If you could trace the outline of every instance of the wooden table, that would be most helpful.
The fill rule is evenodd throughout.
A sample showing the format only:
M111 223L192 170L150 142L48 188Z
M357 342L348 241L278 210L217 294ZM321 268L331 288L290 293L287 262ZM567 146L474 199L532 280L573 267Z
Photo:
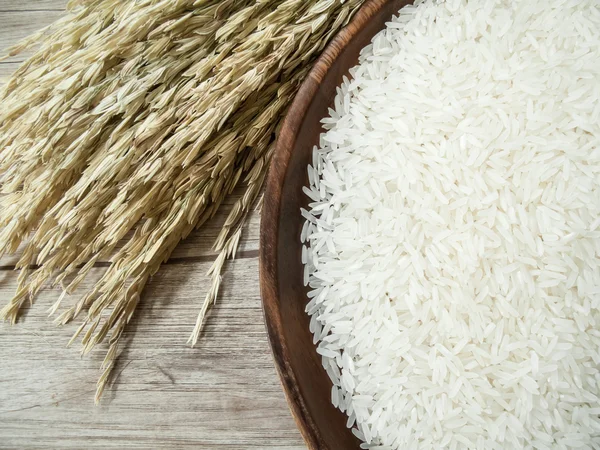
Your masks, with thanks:
M201 233L196 233L180 245L170 262L164 265L148 286L138 311L123 340L126 344L116 369L116 382L106 392L100 406L94 406L93 399L100 366L106 347L99 348L85 358L80 358L78 344L65 348L77 324L56 328L45 312L58 295L58 290L46 289L14 328L0 323L0 448L43 447L58 448L127 447L158 448L187 446L228 449L264 448L293 449L305 448L287 407L269 350L260 303L258 280L258 258L259 215L255 213L251 218L236 261L228 265L219 301L209 317L200 343L193 349L186 344L209 283L205 275L213 258L211 246L225 215L220 215ZM0 48L4 48L63 15L65 0L0 0ZM0 303L8 301L15 289L16 273L12 271L16 256L0 258ZM0 64L0 82L8 76L24 58L13 58ZM102 269L100 267L88 282L88 287Z

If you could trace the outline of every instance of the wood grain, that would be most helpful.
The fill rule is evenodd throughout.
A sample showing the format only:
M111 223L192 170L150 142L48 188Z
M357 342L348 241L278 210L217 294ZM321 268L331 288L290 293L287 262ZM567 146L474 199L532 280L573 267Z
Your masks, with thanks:
M261 289L269 338L289 403L297 423L310 449L332 449L359 450L359 442L346 426L346 417L330 403L332 384L321 364L321 358L316 352L309 329L309 320L305 312L307 290L303 285L300 236L303 220L299 212L301 207L307 208L309 198L302 193L302 187L308 185L307 166L312 160L312 148L319 143L319 136L322 131L320 120L328 114L328 108L333 106L337 87L342 83L342 79L357 62L360 51L400 8L412 2L411 0L369 0L326 49L311 71L290 108L281 130L270 169L264 203L260 251L260 269Z
M100 407L93 407L93 396L102 353L98 351L83 359L79 358L77 346L67 349L65 345L73 328L56 328L46 320L44 312L57 293L46 290L27 314L26 319L12 330L3 327L0 337L0 440L2 447L21 447L34 446L82 448L106 446L159 447L187 444L209 448L303 448L285 403L268 348L260 307L257 278L257 259L236 261L231 265L220 301L210 317L200 345L192 350L184 343L194 324L200 301L199 293L207 291L208 284L202 275L211 263L189 263L164 267L153 280L147 290L134 324L127 331L125 338L127 345L121 356L116 386L109 391ZM0 298L8 298L15 284L9 279L0 281Z
M0 12L19 12L42 11L64 11L68 0L42 0L24 1L0 0Z
M77 325L55 328L44 312L57 297L58 291L45 289L15 328L0 323L0 448L172 448L187 447L225 449L301 449L305 447L287 407L268 347L258 288L258 257L259 215L254 213L244 234L238 260L229 265L224 277L222 296L210 315L200 343L192 350L186 343L208 285L206 274L214 255L211 249L225 216L223 211L200 232L196 232L178 247L170 262L161 269L147 288L137 313L125 336L126 345L120 358L115 385L108 390L100 406L94 407L93 398L105 347L81 359L77 343L71 349L65 346ZM0 0L0 47L5 47L61 16L66 0L38 0L30 1ZM14 291L17 277L11 269L17 257L0 258L0 304L8 301ZM8 77L22 58L0 63L0 79ZM98 267L87 282L88 287L103 269ZM239 197L233 195L229 205Z
M1 5L4 3L10 3L13 1L5 0L0 0L0 49L5 49L31 34L33 32L50 24L59 18L64 14L64 9L37 10L33 11L12 10ZM16 63L23 61L26 54L13 57L5 61L0 64L0 78L6 77L9 73L6 69L13 70ZM27 4L25 1L21 4Z

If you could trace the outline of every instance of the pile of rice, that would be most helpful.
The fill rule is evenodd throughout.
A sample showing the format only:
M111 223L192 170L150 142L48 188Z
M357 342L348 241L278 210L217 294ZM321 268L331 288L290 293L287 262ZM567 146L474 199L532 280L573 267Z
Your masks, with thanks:
M596 0L431 0L403 9L362 53L359 64L338 91L334 108L323 122L326 130L308 168L310 203L302 233L305 282L310 288L307 310L323 364L333 382L332 403L348 415L348 424L368 448L413 449L600 448L600 3Z

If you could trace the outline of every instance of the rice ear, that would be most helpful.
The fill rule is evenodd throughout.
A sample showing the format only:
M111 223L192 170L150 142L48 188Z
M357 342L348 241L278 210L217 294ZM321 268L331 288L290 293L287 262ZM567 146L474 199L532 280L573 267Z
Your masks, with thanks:
M64 293L50 310L63 325L84 314L83 323L73 337L82 336L84 354L111 336L109 350L98 386L97 401L110 379L122 330L131 319L148 278L157 272L181 240L212 217L236 186L245 185L245 194L230 215L214 246L220 254L211 274L212 284L191 340L197 342L207 309L216 301L222 267L235 253L247 215L260 191L277 125L316 55L320 43L341 27L363 0L168 0L125 2L114 0L70 0L66 17L17 45L12 53L30 49L34 52L0 90L0 186L2 209L0 220L0 253L15 251L24 241L28 244L19 264L23 268L17 294L0 313L0 319L15 322L21 305L33 298L45 282L62 285ZM78 298L77 289L99 262L111 262L100 279ZM61 308L73 296L74 303Z

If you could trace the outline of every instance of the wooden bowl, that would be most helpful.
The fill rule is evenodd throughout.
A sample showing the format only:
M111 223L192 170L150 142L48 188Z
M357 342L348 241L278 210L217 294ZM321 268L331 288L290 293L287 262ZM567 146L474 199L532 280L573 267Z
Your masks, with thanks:
M307 207L308 199L302 192L302 186L308 186L307 167L312 158L312 147L318 143L322 128L320 122L328 113L328 107L333 105L336 90L351 67L356 66L361 49L370 43L373 36L385 27L385 23L405 5L410 4L412 0L368 0L346 28L342 30L327 48L317 62L299 91L289 111L280 133L274 157L271 164L263 206L261 230L260 271L261 291L268 334L276 363L291 410L309 448L314 449L359 449L359 441L346 426L346 416L331 405L331 381L323 368L309 329L309 318L305 312L307 290L303 285L303 272L300 236L303 220L300 214L300 207Z

